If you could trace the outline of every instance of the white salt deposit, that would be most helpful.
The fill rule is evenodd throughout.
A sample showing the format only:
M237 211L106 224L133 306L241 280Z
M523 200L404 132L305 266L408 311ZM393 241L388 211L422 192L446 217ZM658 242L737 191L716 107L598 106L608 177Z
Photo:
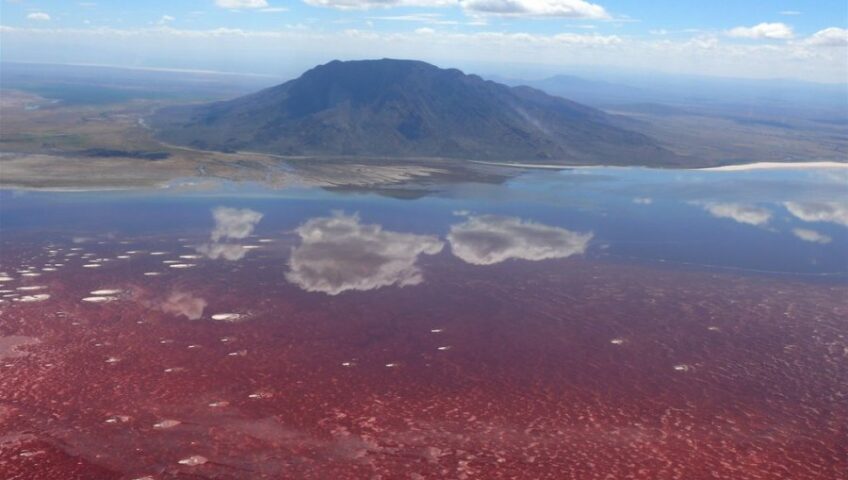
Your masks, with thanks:
M26 303L34 302L38 302L46 300L50 298L50 294L38 294L32 295L23 296L19 298L15 298L15 301L20 302L28 302Z

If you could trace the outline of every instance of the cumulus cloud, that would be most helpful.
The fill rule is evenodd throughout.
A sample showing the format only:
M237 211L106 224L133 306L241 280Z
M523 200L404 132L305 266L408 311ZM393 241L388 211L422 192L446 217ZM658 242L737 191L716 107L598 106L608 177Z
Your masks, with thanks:
M817 46L833 47L842 46L848 46L848 29L846 29L835 27L831 27L818 31L803 41L804 45Z
M757 39L775 39L784 40L793 38L794 34L791 27L783 23L776 22L774 23L762 23L749 27L740 26L732 29L727 32L730 37Z
M731 219L739 223L757 226L761 226L766 224L771 220L772 213L767 209L751 205L735 203L706 203L701 205L708 213L717 218L724 218Z
M828 222L848 227L848 203L840 202L787 202L783 205L792 215L801 220L807 222Z
M653 199L649 197L637 197L632 200L634 204L645 205L650 205L653 203Z
M40 21L48 21L52 18L47 13L41 12L35 12L27 14L26 18L29 20Z
M460 4L468 12L492 15L554 17L601 19L609 18L608 14L602 6L581 0L460 0Z
M240 209L225 207L216 207L213 211L213 217L215 221L215 228L211 235L212 241L218 241L222 239L243 239L250 235L253 231L256 225L262 218L264 214L248 209Z
M423 275L416 263L420 254L433 255L442 251L443 242L432 236L401 233L384 230L380 225L361 223L358 216L336 213L332 216L310 219L295 230L301 240L300 245L292 249L286 280L306 290L334 295L350 290L364 291L394 285L401 287L420 284L423 280Z
M832 238L829 236L813 230L797 228L793 230L793 234L801 240L814 243L827 244L831 242Z
M161 310L167 313L179 316L180 315L184 316L190 320L195 320L201 318L207 303L204 299L185 292L172 292L160 306Z
M269 7L268 6L267 0L215 0L215 3L218 7L230 9L256 9Z
M164 25L169 23L175 20L175 17L168 15L164 15L158 20L157 24L162 25Z
M584 253L594 234L574 232L561 228L549 226L517 218L492 215L469 216L466 221L452 226L447 237L454 255L468 263L476 265L489 265L499 263L509 259L519 259L535 261L547 259L562 258Z

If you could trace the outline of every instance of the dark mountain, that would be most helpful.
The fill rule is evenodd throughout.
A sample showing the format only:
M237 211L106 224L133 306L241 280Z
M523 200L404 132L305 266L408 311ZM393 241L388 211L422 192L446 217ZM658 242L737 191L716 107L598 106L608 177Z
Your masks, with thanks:
M208 104L164 108L155 113L150 122L163 141L203 149L227 151L250 151L297 156L436 157L524 162L528 161L590 164L677 165L681 158L660 147L653 139L625 128L624 120L595 109L527 87L510 87L453 69L441 69L423 62L385 59L347 62L335 61L309 70L297 79L233 100Z

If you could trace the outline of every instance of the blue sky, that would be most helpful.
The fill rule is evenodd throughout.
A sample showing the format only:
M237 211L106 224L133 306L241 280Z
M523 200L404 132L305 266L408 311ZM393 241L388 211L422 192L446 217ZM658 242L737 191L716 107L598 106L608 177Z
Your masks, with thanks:
M237 71L286 75L315 63L335 58L409 57L432 61L442 65L500 67L506 75L518 65L537 65L538 71L552 72L577 66L586 67L652 70L676 73L747 77L786 77L828 82L848 82L848 4L843 0L796 1L742 0L719 2L677 0L633 1L609 0L155 0L136 1L0 0L0 57L4 60L125 65L129 66Z

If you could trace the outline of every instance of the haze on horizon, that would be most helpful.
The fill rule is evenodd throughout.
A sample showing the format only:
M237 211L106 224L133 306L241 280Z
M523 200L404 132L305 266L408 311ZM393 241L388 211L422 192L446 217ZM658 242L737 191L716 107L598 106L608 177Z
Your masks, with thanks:
M1 61L112 65L147 68L193 69L292 76L313 65L335 58L411 58L498 75L536 77L576 70L658 71L663 73L748 78L778 78L848 84L848 5L841 1L802 2L741 0L717 9L702 2L663 0L637 3L614 0L390 0L215 0L123 2L113 1L3 0L0 24Z

